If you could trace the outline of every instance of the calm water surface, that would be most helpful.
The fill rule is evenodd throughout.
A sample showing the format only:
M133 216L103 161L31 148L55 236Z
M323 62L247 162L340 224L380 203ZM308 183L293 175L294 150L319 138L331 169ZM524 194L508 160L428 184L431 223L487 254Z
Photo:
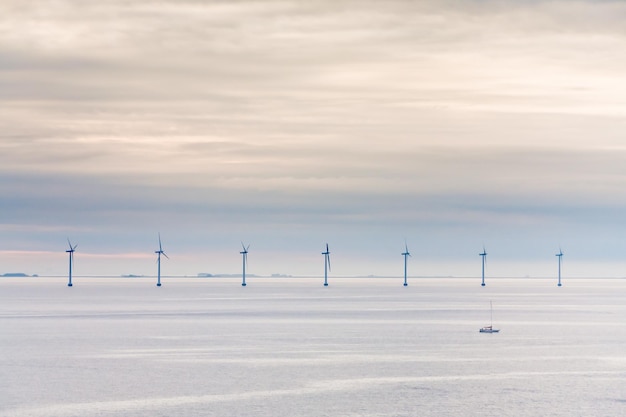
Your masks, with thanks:
M76 278L74 287L66 288L64 278L0 279L0 416L389 416L626 416L626 279L570 279L559 289L553 280L523 279L491 279L485 289L472 279L413 279L405 289L401 279L329 279L331 286L324 288L321 279L250 279L244 289L236 279L164 279L160 289L149 279ZM500 334L480 334L477 329L489 323L489 301L494 305L494 327L501 328Z

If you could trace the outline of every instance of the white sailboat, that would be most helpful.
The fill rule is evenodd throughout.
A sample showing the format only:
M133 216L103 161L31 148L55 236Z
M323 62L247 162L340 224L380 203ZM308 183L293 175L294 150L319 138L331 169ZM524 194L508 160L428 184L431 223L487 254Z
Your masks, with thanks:
M490 324L491 325L482 327L479 331L481 333L498 333L500 329L494 329L493 326L493 308L491 300L490 302Z

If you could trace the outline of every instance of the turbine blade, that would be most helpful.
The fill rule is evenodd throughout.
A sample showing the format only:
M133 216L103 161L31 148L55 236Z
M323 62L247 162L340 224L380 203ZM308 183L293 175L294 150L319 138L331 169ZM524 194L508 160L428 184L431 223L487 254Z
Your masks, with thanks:
M159 250L162 251L162 245L160 235L160 231L158 235L159 245Z
M326 260L327 258L328 268L330 272L331 269L330 256L328 253Z
M248 245L245 249L245 250L247 253L250 246L250 244L248 244Z
M327 242L326 245L326 252L329 252L329 246Z
M163 256L164 256L168 259L170 259L165 252L162 252Z
M68 237L67 239L70 250L72 250L72 245Z

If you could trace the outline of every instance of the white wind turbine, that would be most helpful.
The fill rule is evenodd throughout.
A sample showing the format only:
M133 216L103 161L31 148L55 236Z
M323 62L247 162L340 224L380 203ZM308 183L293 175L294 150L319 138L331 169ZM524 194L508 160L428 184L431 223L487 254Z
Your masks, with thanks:
M74 253L77 246L77 245L72 246L71 242L70 241L68 237L67 241L68 239L69 250L65 250L67 251L65 252L69 254L69 276L68 287L72 287L73 286L72 279L72 272L74 261Z
M325 264L324 271L324 286L328 286L328 272L330 269L330 256L329 247L327 243L326 246L326 251L321 253L325 256L325 261L324 266Z
M401 254L404 256L404 284L403 284L405 287L408 286L407 279L407 257L411 256L409 252L408 247L406 241L405 242L405 252Z
M246 272L247 262L248 264L247 258L248 250L250 246L250 244L246 247L243 242L241 242L243 250L239 253L242 254L242 286L246 286Z
M482 281L481 286L485 286L485 270L486 258L487 254L484 245L483 248L483 252L478 255L482 257Z
M159 250L158 250L154 252L158 255L157 262L158 266L157 285L159 288L161 285L161 255L162 255L169 259L169 258L163 250L160 236L160 232L158 236L159 238Z
M559 253L554 256L557 256L558 258L558 285L559 287L562 286L561 281L561 274L562 258L563 254L561 249L559 246Z

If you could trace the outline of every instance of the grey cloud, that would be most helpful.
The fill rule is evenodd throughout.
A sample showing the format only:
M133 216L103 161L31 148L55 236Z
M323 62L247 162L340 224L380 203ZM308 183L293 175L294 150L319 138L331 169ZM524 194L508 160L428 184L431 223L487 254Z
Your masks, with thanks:
M134 243L133 232L150 234L157 228L191 235L190 242L200 242L205 230L213 230L218 241L254 229L260 238L300 234L319 238L326 233L345 237L358 236L363 245L373 244L372 233L426 232L434 240L439 232L466 244L482 233L503 237L506 233L526 236L524 246L552 226L599 235L617 222L623 205L624 128L625 7L621 2L501 1L314 1L176 1L38 2L4 1L0 15L0 188L4 196L1 225L45 226L51 235L59 224L102 233L111 238L115 231Z

